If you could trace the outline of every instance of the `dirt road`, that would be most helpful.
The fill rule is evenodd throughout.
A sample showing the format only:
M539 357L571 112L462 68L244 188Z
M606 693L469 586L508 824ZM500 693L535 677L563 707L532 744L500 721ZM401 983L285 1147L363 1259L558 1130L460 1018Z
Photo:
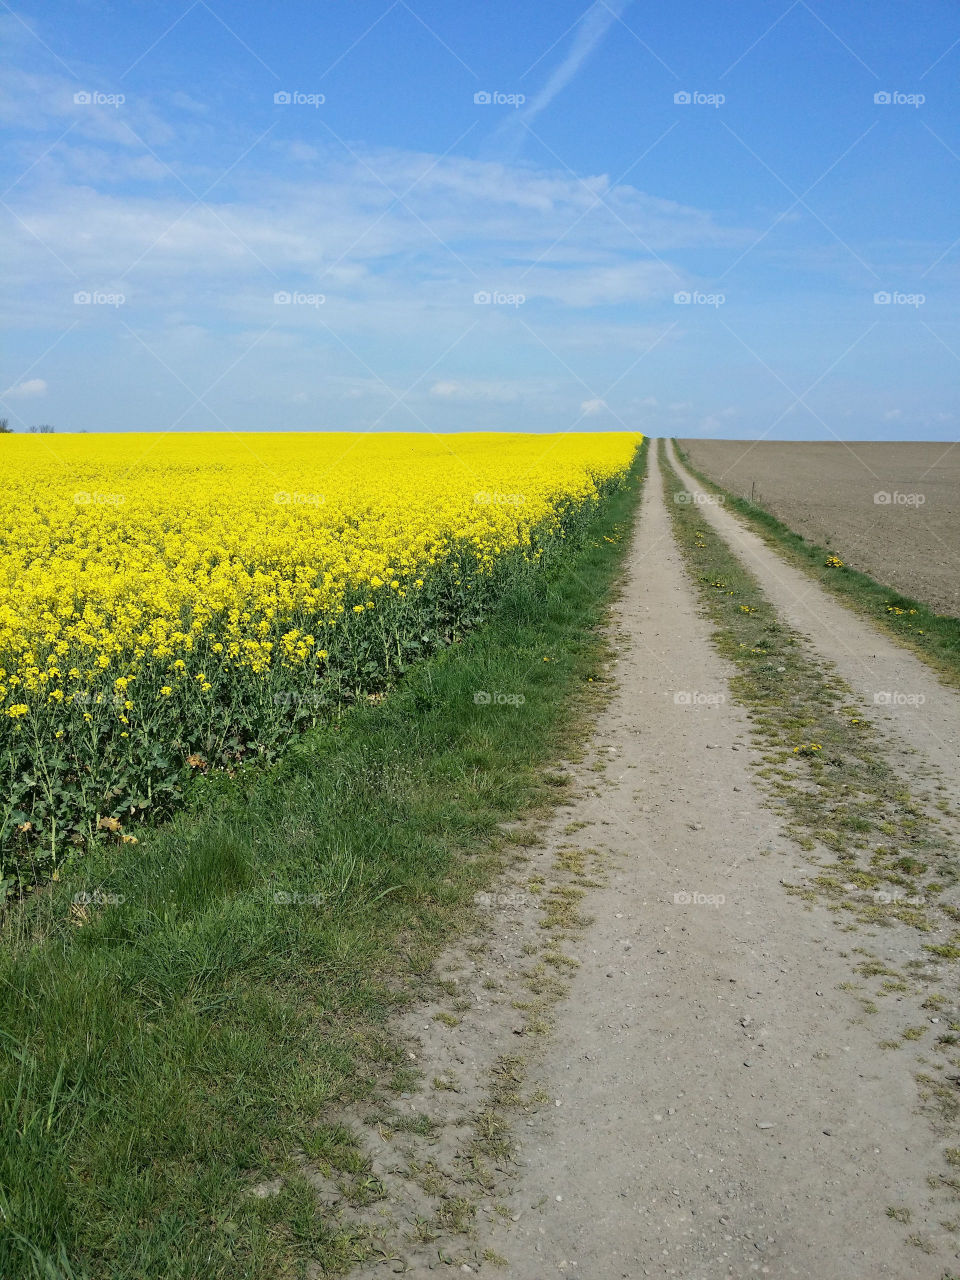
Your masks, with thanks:
M539 1099L510 1113L517 1159L502 1159L469 1193L477 1210L468 1236L409 1229L419 1211L407 1191L423 1160L391 1140L377 1158L391 1190L375 1224L384 1242L381 1261L362 1273L428 1275L459 1269L531 1280L570 1275L591 1279L831 1276L831 1280L935 1280L960 1271L959 1200L928 1182L948 1134L918 1112L917 1072L925 1061L923 1048L880 1049L877 1038L900 1028L907 1015L893 1002L868 1019L852 983L860 939L825 904L786 893L811 870L798 847L782 835L759 777L749 718L729 694L730 669L714 648L671 530L658 466L651 451L651 470L614 624L620 650L615 693L600 718L590 755L570 768L578 788L510 888L538 882L551 860L595 850L606 870L581 904L592 919L563 945L579 966L552 1007L550 1033L537 1039L518 1027L516 976L536 945L539 912L501 913L485 951L462 949L448 964L469 1006L448 1026L426 1007L406 1022L425 1081L455 1067L463 1075L454 1092L414 1090L404 1105L430 1111L432 1156L464 1187L463 1160L491 1064L520 1046ZM885 720L893 751L917 750L920 770L956 763L960 708L913 657L864 632L866 627L742 533L726 511L711 512L777 603L848 676L870 716L874 688L936 686L929 716Z

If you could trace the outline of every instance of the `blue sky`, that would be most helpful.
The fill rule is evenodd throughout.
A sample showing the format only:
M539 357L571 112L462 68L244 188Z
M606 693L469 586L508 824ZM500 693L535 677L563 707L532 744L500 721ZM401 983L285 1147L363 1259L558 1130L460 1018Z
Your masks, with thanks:
M960 11L953 2L746 0L734 5L506 0L344 0L328 2L30 0L0 10L3 49L3 268L7 305L0 358L1 410L17 429L47 421L61 430L279 429L494 430L638 429L656 435L834 439L957 439L960 329L957 305L960 167Z

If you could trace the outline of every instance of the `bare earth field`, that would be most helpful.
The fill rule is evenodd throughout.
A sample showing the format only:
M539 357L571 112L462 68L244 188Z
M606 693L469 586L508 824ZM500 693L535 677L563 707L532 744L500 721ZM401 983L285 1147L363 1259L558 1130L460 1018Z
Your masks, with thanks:
M941 442L887 442L879 443L731 441L693 439L679 442L696 468L737 496L751 497L791 528L810 540L835 550L846 563L948 615L960 614L960 446ZM875 501L874 494L889 495L890 501Z

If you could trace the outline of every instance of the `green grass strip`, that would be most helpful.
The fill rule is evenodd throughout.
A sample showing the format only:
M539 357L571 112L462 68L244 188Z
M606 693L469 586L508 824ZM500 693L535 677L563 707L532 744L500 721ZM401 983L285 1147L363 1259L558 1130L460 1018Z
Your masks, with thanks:
M305 735L273 767L202 779L189 809L133 846L94 855L7 916L0 965L3 1029L0 1033L0 1276L40 1280L197 1280L263 1280L302 1274L308 1260L337 1275L366 1253L367 1237L326 1213L296 1165L297 1152L333 1161L364 1186L365 1165L337 1123L338 1107L369 1095L384 1079L398 1091L410 1082L405 1056L388 1031L387 1016L417 995L442 944L476 921L472 898L510 857L504 823L544 809L566 779L545 767L575 747L603 685L607 648L602 627L620 566L645 462L645 449L626 488L605 500L586 537L547 572L531 571L507 587L485 626L411 671L388 697ZM249 1196L249 1187L282 1172L285 1189L266 1200Z
M677 455L691 474L709 491L723 496L727 507L744 516L762 538L829 591L843 600L902 645L912 650L950 684L960 686L960 619L936 613L927 605L878 582L867 574L847 566L837 567L828 564L828 559L837 555L836 551L811 542L792 530L762 506L727 491L694 466L689 457L674 439Z

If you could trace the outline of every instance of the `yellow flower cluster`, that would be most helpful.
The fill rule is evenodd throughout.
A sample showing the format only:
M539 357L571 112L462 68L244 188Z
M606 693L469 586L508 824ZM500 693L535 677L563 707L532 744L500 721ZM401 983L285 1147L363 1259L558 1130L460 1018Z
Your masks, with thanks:
M191 653L205 668L192 678L206 692L214 669L239 668L260 676L279 665L314 663L326 656L314 634L344 612L376 608L376 592L417 593L430 569L460 546L473 551L483 572L508 548L527 548L543 528L558 527L561 512L596 496L598 487L626 470L641 439L633 434L495 435L214 433L4 437L0 449L4 499L0 543L0 707L9 718L25 717L31 705L87 696L113 678L115 706L123 715L140 669L148 662L155 676L150 696L167 698L185 675Z

